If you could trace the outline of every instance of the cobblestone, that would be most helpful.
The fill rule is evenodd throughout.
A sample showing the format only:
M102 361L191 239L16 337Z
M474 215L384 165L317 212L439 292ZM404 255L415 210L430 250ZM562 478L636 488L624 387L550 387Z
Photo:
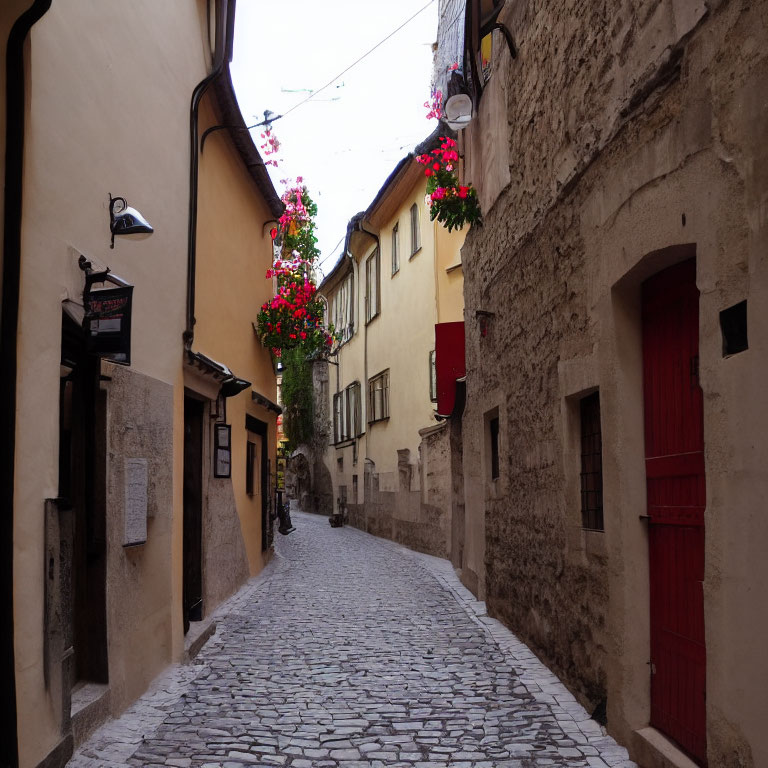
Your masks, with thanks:
M611 768L636 768L624 749L616 744L524 644L498 622L485 615L485 607L462 586L447 561L416 553L350 528L332 529L324 518L295 513L296 532L278 541L274 562L217 611L218 630L191 665L175 667L155 682L151 690L121 717L99 729L75 754L69 768L115 768L119 766L175 766L179 768L234 768L242 766L300 768L584 768L601 765Z

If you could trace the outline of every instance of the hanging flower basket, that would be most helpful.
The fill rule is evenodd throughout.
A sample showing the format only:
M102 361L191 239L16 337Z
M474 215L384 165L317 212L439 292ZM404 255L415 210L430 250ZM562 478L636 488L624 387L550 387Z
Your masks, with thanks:
M428 177L426 203L430 211L430 220L437 220L450 231L463 228L467 224L481 224L481 212L476 190L472 185L460 185L457 170L459 159L455 140L448 137L440 137L441 145L430 153L421 155L415 159L425 167L425 175Z

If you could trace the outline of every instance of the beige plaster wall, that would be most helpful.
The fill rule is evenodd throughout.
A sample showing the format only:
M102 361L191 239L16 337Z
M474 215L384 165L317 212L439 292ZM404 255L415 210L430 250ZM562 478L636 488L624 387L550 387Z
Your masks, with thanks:
M364 423L365 433L354 442L329 447L325 454L325 465L332 479L334 502L340 497L340 486L345 486L351 524L434 555L449 555L451 470L447 436L423 438L419 431L436 426L429 394L430 379L429 354L434 348L434 324L462 318L463 303L460 249L465 233L461 231L450 233L431 221L424 202L427 182L420 172L411 188L387 192L398 200L384 198L379 205L395 211L378 229L380 256L380 314L369 323L365 324L365 262L376 247L373 241L353 241L356 317L354 336L340 348L335 365L329 369L328 413L332 413L333 395L355 381L362 383L363 419L367 423L367 380L386 369L390 375L390 418L373 424ZM411 255L410 208L415 203L420 211L421 248ZM392 230L398 224L401 267L392 275ZM331 304L343 276L335 276L324 289ZM425 471L422 462L429 460L429 488L423 486Z
M269 233L273 216L225 130L210 135L206 142L200 166L194 349L226 365L238 376L252 382L251 387L227 401L227 422L232 425L232 468L231 489L239 518L251 576L258 573L264 565L261 546L261 498L255 494L249 497L245 490L246 443L245 416L248 412L268 424L269 457L274 474L276 451L276 414L251 403L251 389L275 402L278 398L274 367L268 350L262 346L253 330L262 303L273 296L272 281L265 276L272 263L272 243ZM201 104L200 130L220 123L214 98L212 93Z
M422 176L410 193L404 196L397 215L380 228L381 266L381 313L368 324L368 378L388 368L390 373L390 420L369 425L367 456L375 461L377 473L388 478L381 481L382 489L395 490L395 475L397 471L397 450L410 449L411 462L416 463L419 441L418 429L434 423L434 405L429 399L430 385L429 352L434 349L434 326L437 321L437 280L435 266L435 231L424 202L427 181ZM419 207L422 248L410 257L410 208L414 203ZM391 234L395 222L399 222L401 250L400 271L391 276ZM364 262L360 261L361 286L364 290Z
M695 244L700 305L700 381L703 388L707 484L705 601L709 765L758 767L768 760L764 728L766 664L760 641L768 629L768 612L759 597L768 586L767 562L756 549L768 533L762 509L766 482L765 412L759 391L764 372L768 161L764 141L768 63L760 43L768 29L768 3L624 2L612 9L609 25L599 2L561 4L508 3L503 14L521 48L515 63L502 54L482 101L504 99L507 118L502 134L485 141L494 119L480 110L467 141L470 170L506 154L497 148L509 142L510 181L483 190L485 226L471 230L463 249L468 353L468 406L464 420L464 456L469 566L484 569L489 607L527 640L588 704L607 694L609 727L645 765L659 765L658 758L634 732L649 720L647 532L639 517L645 508L639 296L641 281L682 257L671 245ZM600 387L602 416L605 534L580 531L574 456L573 407L581 393ZM744 299L748 301L749 351L724 359L718 312ZM502 465L498 489L484 479L485 418L499 407ZM475 308L496 310L487 338L473 324ZM561 52L574 46L589 53L575 69Z
M427 221L426 225L432 229L435 255L434 263L437 298L437 323L462 321L464 305L463 292L463 272L461 264L461 248L463 244L467 229L455 230L449 233L437 220L430 222L428 212L425 217Z
M42 660L43 499L58 494L58 401L61 299L79 300L84 280L76 262L80 252L134 284L132 372L178 389L185 299L189 97L206 72L197 2L171 6L138 0L130 8L84 0L61 0L31 30L29 116L27 125L20 314L14 561L16 648L20 750L22 766L35 765L58 743L58 727L44 687ZM151 554L136 565L138 582L121 582L122 552L109 565L112 593L132 594L132 587L147 580L157 581L155 599L166 606L164 619L147 603L140 606L166 634L179 591L171 595L170 556L177 539L170 527L157 527ZM114 251L109 249L108 197L108 193L125 196L155 226L155 234L143 241L117 240ZM142 665L156 671L171 660L171 642L167 639L143 645ZM135 652L117 644L109 664L128 667ZM173 516L180 517L180 476L173 479ZM181 433L174 429L176 453L180 454ZM117 695L114 707L124 706L125 699Z

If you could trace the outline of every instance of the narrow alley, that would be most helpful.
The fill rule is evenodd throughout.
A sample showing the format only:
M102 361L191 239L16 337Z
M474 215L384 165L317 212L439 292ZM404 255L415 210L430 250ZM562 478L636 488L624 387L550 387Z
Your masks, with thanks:
M412 766L419 768L537 768L547 766L631 768L634 764L543 665L501 624L485 616L483 608L459 582L447 561L413 552L349 527L332 529L324 517L294 514L295 533L277 542L275 560L221 608L216 632L191 665L174 667L119 719L104 726L74 755L69 768L111 768L124 765L228 768L239 766L344 767Z

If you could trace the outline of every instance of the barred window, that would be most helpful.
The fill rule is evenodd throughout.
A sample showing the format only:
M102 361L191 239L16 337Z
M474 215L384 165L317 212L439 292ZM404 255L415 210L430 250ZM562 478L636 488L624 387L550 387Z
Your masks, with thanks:
M582 524L585 529L604 530L603 510L602 457L602 449L599 392L596 392L580 400L581 440L581 500Z
M372 423L389 417L389 371L387 370L370 379L368 383L368 422Z

